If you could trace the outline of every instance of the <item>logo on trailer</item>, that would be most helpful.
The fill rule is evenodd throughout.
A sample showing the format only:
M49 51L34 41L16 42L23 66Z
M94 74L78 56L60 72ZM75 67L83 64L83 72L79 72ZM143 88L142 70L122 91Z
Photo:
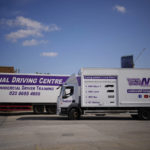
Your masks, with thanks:
M143 79L137 78L129 78L127 79L129 86L141 86L145 87L146 86L150 86L150 78L141 78Z

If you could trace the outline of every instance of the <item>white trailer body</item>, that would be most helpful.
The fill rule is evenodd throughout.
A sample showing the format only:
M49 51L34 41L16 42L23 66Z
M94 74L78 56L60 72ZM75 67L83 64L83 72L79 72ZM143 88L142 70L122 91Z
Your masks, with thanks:
M84 107L117 107L115 106L122 107L132 107L132 106L136 107L140 106L141 107L150 106L150 70L144 69L82 69L81 72L81 106Z
M46 107L47 111L54 110L54 106L56 109L57 98L60 92L60 89L56 89L60 86L67 80L69 76L65 75L51 75L31 74L25 74L1 73L0 76L0 110L27 110L26 106L30 106L32 105L35 112L40 112L40 113L44 111L44 107Z
M77 88L76 84L74 84L67 82L64 84L64 88L61 89L64 90L68 87L73 87L75 92L69 98L67 95L67 100L68 98L70 103L66 105L64 105L65 99L64 92L62 91L58 99L59 106L58 109L58 113L60 114L67 113L70 118L74 118L76 116L73 116L73 111L77 113L74 113L79 115L83 114L85 110L93 110L91 111L98 110L103 110L107 109L114 110L137 110L138 114L139 114L140 118L150 118L150 69L110 69L90 68L82 68L79 73L81 77L81 86L79 86L78 85L78 90L75 90L75 88ZM63 106L67 106L66 108Z

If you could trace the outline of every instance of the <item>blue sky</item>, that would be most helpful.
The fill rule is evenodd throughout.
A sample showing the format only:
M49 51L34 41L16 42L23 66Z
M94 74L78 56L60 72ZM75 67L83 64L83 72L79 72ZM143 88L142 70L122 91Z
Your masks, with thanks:
M0 66L14 66L17 70L19 68L21 73L36 73L34 72L57 74L68 74L77 73L81 67L119 68L120 68L120 60L121 56L132 55L136 58L142 49L147 48L135 63L135 68L150 68L150 0L0 0Z

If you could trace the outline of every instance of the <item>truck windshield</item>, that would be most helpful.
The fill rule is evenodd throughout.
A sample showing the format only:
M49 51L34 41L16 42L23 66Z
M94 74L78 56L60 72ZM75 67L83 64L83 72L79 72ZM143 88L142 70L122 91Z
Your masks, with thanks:
M73 95L74 91L74 87L72 86L67 86L69 87L64 87L63 92L63 98L65 99Z

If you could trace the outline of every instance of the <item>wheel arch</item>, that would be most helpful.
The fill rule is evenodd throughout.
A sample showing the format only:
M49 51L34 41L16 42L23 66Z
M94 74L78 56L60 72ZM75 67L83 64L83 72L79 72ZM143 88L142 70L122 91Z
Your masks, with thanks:
M77 109L81 115L82 113L82 111L79 105L80 104L74 103L70 103L72 104L68 107L67 111L68 113L73 109Z

